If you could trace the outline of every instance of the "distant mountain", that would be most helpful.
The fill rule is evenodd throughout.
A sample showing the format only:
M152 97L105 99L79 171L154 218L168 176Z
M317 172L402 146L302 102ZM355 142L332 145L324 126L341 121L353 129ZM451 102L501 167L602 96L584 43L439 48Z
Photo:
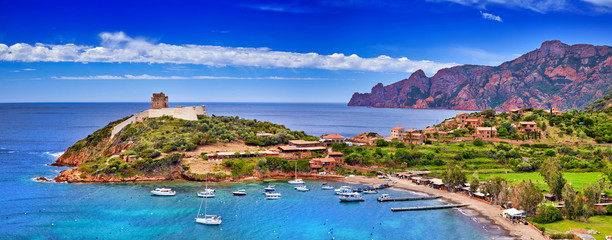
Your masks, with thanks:
M581 109L590 103L612 91L612 46L596 46L585 44L567 45L557 40L543 42L540 48L497 66L462 65L439 70L433 77L428 78L421 69L416 71L407 79L385 86L380 82L372 88L371 93L354 93L348 106L366 106L386 108L423 108L446 109L481 110L489 109L504 110L531 107L538 108Z
M598 111L612 107L612 92L610 92L610 93L590 104L583 109L586 111Z

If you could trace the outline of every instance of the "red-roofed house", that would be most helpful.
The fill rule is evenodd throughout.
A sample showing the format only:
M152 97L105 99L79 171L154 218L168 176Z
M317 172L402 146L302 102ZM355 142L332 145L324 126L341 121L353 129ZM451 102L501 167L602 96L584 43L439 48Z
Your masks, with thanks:
M321 139L321 141L327 145L334 143L342 143L346 140L345 139L343 136L336 134L331 134L329 135L323 136Z
M328 173L334 171L332 170L336 167L336 163L335 159L331 158L314 158L310 160L310 166L311 172L318 172L322 169L323 171Z
M474 128L481 127L484 123L482 119L483 118L469 118L465 119L463 123L464 123L464 127L465 127L469 126Z
M344 156L342 152L334 151L333 151L328 154L328 158L332 158L336 160L336 163L340 163L338 164L344 163Z
M391 129L391 138L397 138L401 140L402 140L404 135L405 129L404 127L396 127Z

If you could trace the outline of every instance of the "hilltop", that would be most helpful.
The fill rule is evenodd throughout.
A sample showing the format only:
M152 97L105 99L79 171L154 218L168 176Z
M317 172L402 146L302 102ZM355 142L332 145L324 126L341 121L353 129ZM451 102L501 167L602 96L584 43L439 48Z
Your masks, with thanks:
M601 98L590 104L583 109L586 111L598 111L612 108L612 92L609 93Z
M371 93L355 93L349 102L348 106L365 106L387 108L419 108L481 110L492 109L505 111L516 108L557 108L562 110L579 109L610 92L612 88L612 48L608 46L596 46L585 44L568 45L556 40L543 42L540 48L497 66L464 65L439 70L432 78L427 77L422 70L416 71L407 79L385 86L380 82L372 88Z

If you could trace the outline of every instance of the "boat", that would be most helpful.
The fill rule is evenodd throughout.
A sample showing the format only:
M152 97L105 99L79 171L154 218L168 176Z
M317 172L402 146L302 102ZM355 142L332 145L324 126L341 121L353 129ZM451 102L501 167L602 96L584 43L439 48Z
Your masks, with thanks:
M332 190L335 188L333 186L327 185L323 185L322 188L322 190Z
M198 223L208 225L219 225L223 222L222 221L221 217L216 215L208 215L207 212L207 204L208 198L204 197L201 202L200 207L197 214L195 219L197 224ZM200 217L200 213L202 205L202 202L205 202L205 208L204 217ZM212 193L212 192L204 190L206 191L204 192Z
M311 189L309 189L304 185L302 185L295 188L295 189L301 192L311 191L309 190Z
M334 190L337 195L339 195L341 191L346 190L351 190L352 192L352 188L348 186L342 186L339 188Z
M267 192L271 192L275 191L275 187L274 185L270 185L266 187L263 189Z
M340 191L335 193L338 195L344 196L345 195L349 195L355 193L357 193L352 190L353 189L343 189Z
M378 192L378 191L371 189L367 189L369 190L364 190L363 193L366 194L377 194Z
M170 188L155 188L154 190L150 191L153 195L158 196L175 196L176 194L176 192L171 190Z
M389 194L382 194L378 199L378 201L380 201L384 199L389 199L390 198Z
M208 177L207 175L206 184L204 191L199 191L197 194L198 197L209 198L215 197L214 190L215 189L209 189L207 183L208 185Z
M241 189L233 192L232 191L233 195L239 196L243 196L246 195L246 191L245 189Z
M340 196L339 199L342 202L353 202L362 201L366 200L360 195L362 194L355 192L347 194L345 194Z
M280 193L265 193L266 199L271 200L275 200L280 199L281 195Z
M298 179L297 176L298 176L297 169L297 161L295 161L295 179L293 180L288 181L289 184L295 185L300 184L304 184L304 181L302 179Z

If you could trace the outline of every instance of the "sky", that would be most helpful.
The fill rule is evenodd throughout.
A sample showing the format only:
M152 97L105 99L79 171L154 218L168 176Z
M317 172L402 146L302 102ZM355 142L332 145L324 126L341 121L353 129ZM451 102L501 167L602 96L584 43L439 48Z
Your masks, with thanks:
M0 102L147 102L153 92L164 91L172 102L334 102L347 103L354 92L368 92L377 83L390 84L409 77L412 72L422 68L430 78L440 69L463 64L498 65L538 48L545 40L560 40L567 44L612 45L612 0L433 0L411 1L319 0L268 0L208 1L204 0L62 1L0 0Z

